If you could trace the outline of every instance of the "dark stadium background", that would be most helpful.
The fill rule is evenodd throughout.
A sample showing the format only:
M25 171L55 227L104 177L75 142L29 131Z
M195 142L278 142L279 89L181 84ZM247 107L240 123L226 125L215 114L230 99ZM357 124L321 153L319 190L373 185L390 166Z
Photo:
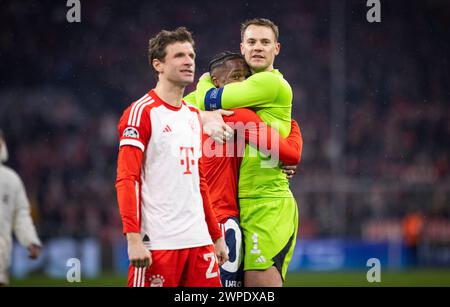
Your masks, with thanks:
M65 280L65 258L81 258L85 285L124 285L124 247L114 188L116 160L118 147L116 125L121 112L155 84L146 57L148 39L160 30L185 26L193 32L196 41L197 63L196 79L206 70L209 59L217 53L226 50L237 51L240 40L240 22L253 17L267 17L280 27L281 53L274 64L292 85L294 94L293 118L299 121L304 141L302 160L299 173L290 184L298 203L300 215L299 243L287 281L288 286L313 285L373 285L366 281L366 261L372 257L379 258L382 265L382 285L450 285L450 117L449 72L450 2L444 0L422 1L381 1L381 23L368 23L366 0L328 1L113 1L81 0L81 23L68 23L66 1L1 1L0 5L0 127L5 132L10 154L8 165L17 170L25 183L38 231L45 245L44 253L37 263L30 263L24 256L25 251L18 247L14 250L13 285L70 285ZM405 225L413 217L423 224L417 231L416 259L405 235L414 235L414 229L406 231ZM53 282L50 277L64 279Z

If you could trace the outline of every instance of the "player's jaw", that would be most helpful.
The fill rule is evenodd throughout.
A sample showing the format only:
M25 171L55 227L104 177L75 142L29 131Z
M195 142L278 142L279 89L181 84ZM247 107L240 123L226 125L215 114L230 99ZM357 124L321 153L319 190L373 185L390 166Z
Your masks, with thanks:
M255 53L250 53L250 55L247 61L248 61L249 66L255 71L261 71L266 70L270 65L271 67L272 62L264 53L260 52L253 52Z
M194 81L194 79L195 69L193 65L188 67L187 66L183 67L180 68L178 72L179 82L185 86L186 86L193 83Z

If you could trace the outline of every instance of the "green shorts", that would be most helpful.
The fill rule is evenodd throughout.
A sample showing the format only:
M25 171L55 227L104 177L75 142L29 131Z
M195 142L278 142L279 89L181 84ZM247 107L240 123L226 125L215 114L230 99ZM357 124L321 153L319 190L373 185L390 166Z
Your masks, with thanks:
M243 233L245 253L244 254L244 271L253 270L265 270L273 266L277 268L281 275L284 281L289 263L292 257L295 246L298 228L298 213L297 204L294 198L260 198L256 199L239 199L241 226Z

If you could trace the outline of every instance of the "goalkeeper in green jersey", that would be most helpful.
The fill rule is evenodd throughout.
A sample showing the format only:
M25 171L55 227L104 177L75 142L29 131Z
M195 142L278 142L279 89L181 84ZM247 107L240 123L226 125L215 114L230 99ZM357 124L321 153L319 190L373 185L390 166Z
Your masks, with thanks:
M289 188L288 180L281 170L279 163L273 163L272 157L266 156L247 145L245 155L241 164L239 182L239 198L241 225L243 230L245 247L244 264L246 286L282 286L294 250L298 227L298 216L297 205ZM206 74L200 78L195 94L196 103L202 110L229 109L243 107L250 107L267 123L278 130L284 138L290 134L292 101L292 89L281 73L273 67L275 57L279 54L278 27L268 19L254 19L243 23L241 30L241 52L254 74L242 82L228 84L222 88L215 88L210 76Z

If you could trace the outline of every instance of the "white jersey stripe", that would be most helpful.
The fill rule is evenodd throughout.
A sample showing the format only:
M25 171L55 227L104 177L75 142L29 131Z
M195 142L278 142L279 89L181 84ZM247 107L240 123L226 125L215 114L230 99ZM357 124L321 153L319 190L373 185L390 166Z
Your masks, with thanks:
M133 117L131 122L131 126L135 126L136 121L139 110L143 104L147 103L150 99L151 101L151 97L149 97L139 102L139 103L136 107L133 113Z
M120 146L130 145L133 146L140 148L143 151L145 151L145 147L143 143L141 141L133 139L124 139L119 142Z
M151 100L147 103L143 104L140 108L138 114L137 121L134 126L139 127L142 114L142 113L146 106L151 104L155 101L153 99Z
M141 287L141 280L142 272L142 268L138 268L137 286L135 287Z
M133 287L136 287L137 273L137 269L135 266L134 271L134 276L133 283Z
M136 217L139 224L140 216L140 207L139 190L139 182L135 181L135 185L136 199L136 211L137 217Z
M131 110L128 121L128 125L131 125L131 123L134 111L136 107L141 101L146 99L148 96L148 94L145 95L135 102L131 109Z
M142 276L141 287L145 287L145 275L146 269L144 266Z

